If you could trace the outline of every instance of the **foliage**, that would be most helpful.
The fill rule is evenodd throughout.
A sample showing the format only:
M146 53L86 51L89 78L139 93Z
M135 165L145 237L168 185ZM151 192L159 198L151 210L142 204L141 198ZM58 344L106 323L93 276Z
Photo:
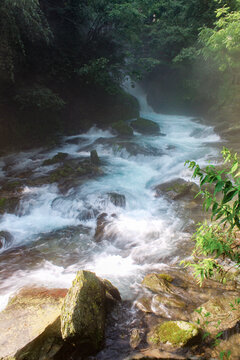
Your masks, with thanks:
M0 31L1 35L0 54L0 78L13 81L15 77L15 73L18 69L19 65L23 63L23 59L27 56L25 44L27 43L42 42L49 43L52 34L45 17L40 7L38 0L22 0L18 1L14 0L2 0L0 6Z
M33 88L25 88L20 91L18 95L16 95L15 99L19 106L21 110L28 110L36 107L40 111L51 110L56 111L60 111L63 107L65 103L61 98L50 89L42 86L35 85Z
M222 153L225 163L229 163L229 167L225 169L219 170L213 165L208 165L204 171L193 161L187 161L189 168L194 170L193 175L194 178L198 177L200 181L200 193L204 198L204 202L203 206L206 211L211 210L211 218L216 221L210 224L205 221L203 224L199 224L196 232L193 236L193 239L196 243L193 253L193 262L184 262L185 267L189 266L193 267L195 276L201 285L205 278L209 278L219 273L223 282L226 282L226 273L219 260L228 259L234 262L238 267L240 264L240 245L237 236L237 231L240 227L239 221L240 209L240 174L239 170L240 162L237 154L232 154L228 149L223 148Z

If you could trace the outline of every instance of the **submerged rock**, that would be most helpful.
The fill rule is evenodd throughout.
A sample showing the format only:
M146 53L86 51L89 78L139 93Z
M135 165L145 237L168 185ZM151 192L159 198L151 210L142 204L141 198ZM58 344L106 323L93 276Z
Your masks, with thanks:
M67 289L56 289L35 288L31 289L25 289L21 291L14 298L10 300L6 309L0 313L0 358L5 360L10 359L29 359L33 360L44 359L50 359L60 350L63 345L63 340L61 339L60 324L60 314L63 300L67 293Z
M156 326L148 335L148 343L157 345L162 344L166 344L176 348L183 347L191 341L196 340L199 333L197 326L191 323L183 321L168 321Z
M179 179L173 180L172 181L161 184L155 187L156 194L154 195L157 197L164 196L162 195L166 196L171 199L174 200L182 199L189 196L192 199L196 196L199 191L199 187L193 182L186 181L180 178Z
M94 352L101 349L104 339L105 321L105 288L101 280L97 278L95 274L89 271L80 270L78 273L64 301L61 313L61 328L62 338L73 344L87 348Z
M155 122L150 120L144 119L139 117L137 120L131 122L131 126L132 126L134 130L143 134L158 134L160 130L159 125Z
M117 207L120 207L125 208L126 204L126 200L125 195L120 194L113 192L109 193L108 192L108 196L111 203Z

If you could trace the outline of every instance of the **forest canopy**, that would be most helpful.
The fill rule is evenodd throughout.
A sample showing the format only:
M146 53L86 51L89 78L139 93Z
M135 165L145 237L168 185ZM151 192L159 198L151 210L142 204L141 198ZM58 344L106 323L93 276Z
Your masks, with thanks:
M26 127L31 135L34 127L43 126L44 119L48 119L45 129L61 132L64 128L63 124L69 117L69 109L75 107L71 104L73 97L81 99L94 88L94 98L98 99L98 93L103 91L114 96L120 92L120 84L127 74L134 80L146 79L157 73L161 80L162 72L173 72L181 93L186 104L205 104L209 107L228 101L237 105L240 41L240 11L240 0L230 0L226 1L208 0L93 0L2 0L0 6L0 29L1 33L0 52L0 125L5 136L16 128L15 135L24 136ZM86 112L80 110L79 118L87 118ZM207 82L209 94L202 88ZM91 102L90 95L81 103Z

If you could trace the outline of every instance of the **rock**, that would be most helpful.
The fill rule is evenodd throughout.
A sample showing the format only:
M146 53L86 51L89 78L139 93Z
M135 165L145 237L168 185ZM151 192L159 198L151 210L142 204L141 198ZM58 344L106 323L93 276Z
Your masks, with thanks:
M155 295L153 298L153 300L154 306L161 305L162 305L172 308L170 307L180 308L182 309L186 307L186 303L181 300L180 298L160 295Z
M0 249L7 248L10 246L13 241L13 237L9 232L5 231L0 231Z
M172 282L172 277L171 277L168 275L164 274L150 273L152 274L147 274L144 278L142 282L142 285L146 287L153 292L157 293L161 292L172 293L176 292L174 290L175 287L172 284L171 286L171 282L166 279L170 279Z
M140 133L145 134L158 134L160 130L159 126L156 122L149 120L144 119L139 117L137 120L131 122L131 127L132 125L133 129Z
M165 183L159 185L154 188L156 192L155 197L159 197L164 195L173 200L182 199L188 196L191 200L192 199L196 196L199 191L199 188L195 183L187 181L184 180L179 178L180 179L173 180L169 182Z
M105 322L105 288L101 280L97 278L95 274L89 271L80 270L78 273L64 301L61 313L61 331L63 339L73 344L81 346L90 350L93 352L100 350L102 346L104 338Z
M91 161L94 165L98 165L100 164L100 160L98 154L96 150L92 150L90 153L90 157Z
M0 200L0 214L2 214L6 212L9 213L15 213L16 210L18 206L20 199L20 197L13 196L9 195L4 196L6 197L1 197Z
M133 130L127 123L123 121L119 121L119 122L114 123L111 125L112 129L116 134L120 136L129 137L133 136Z
M152 312L151 303L152 299L148 297L142 297L138 299L137 299L135 303L137 308L142 311L146 313L150 313Z
M94 238L96 242L100 242L102 239L104 234L104 230L106 226L109 222L109 220L107 218L107 213L101 213L97 218L97 224L95 232Z
M0 358L3 360L12 359L29 359L33 360L44 359L50 359L60 350L63 345L60 329L60 315L62 303L67 291L66 289L55 289L35 288L31 289L27 288L22 290L13 298L9 302L6 309L0 313Z
M148 360L146 359L153 360L157 359L166 360L186 360L186 357L178 354L170 353L172 352L163 351L156 349L148 349L150 348L142 350L138 353L123 360Z
M230 355L229 359L234 360L239 360L239 354L240 354L239 350L240 338L240 334L238 333L232 335L226 339L221 339L219 344L211 351L211 357L214 359L218 359L220 353L224 353L226 354L230 351L231 354ZM223 359L227 359L226 355Z
M236 295L227 294L221 296L215 297L211 299L202 305L197 310L193 312L191 316L191 320L197 324L199 321L199 326L203 328L208 332L214 335L218 332L233 328L240 320L240 305L236 303L238 296Z
M100 242L105 236L105 230L108 224L110 224L112 220L116 218L117 217L116 214L113 214L109 215L106 213L101 213L97 218L97 224L95 232L94 238L96 242ZM113 238L112 237L111 233L110 235L108 234L107 238L109 239Z
M199 332L197 326L191 323L183 321L168 321L156 326L148 335L148 343L157 345L162 344L166 344L176 348L184 347L186 345L190 342L192 342L198 338Z
M111 203L117 207L120 207L125 208L126 204L126 200L125 195L120 194L112 192L107 194L109 195L108 196Z
M133 329L132 329L130 337L130 345L132 349L133 349L137 348L140 343L142 339L142 334L141 330L140 330L136 328L135 328Z
M115 302L117 301L121 301L121 296L119 291L109 280L105 279L103 279L102 282L106 292L106 298L110 300L111 301Z
M68 153L58 152L53 158L45 160L42 165L45 166L47 166L52 165L57 163L62 162L68 157Z

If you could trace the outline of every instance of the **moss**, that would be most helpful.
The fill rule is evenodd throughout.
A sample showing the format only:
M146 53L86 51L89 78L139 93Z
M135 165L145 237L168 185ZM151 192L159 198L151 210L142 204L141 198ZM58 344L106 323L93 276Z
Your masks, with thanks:
M167 292L167 293L171 292L170 286L171 286L170 282L165 278L165 274L160 274L152 273L146 275L142 282L142 285L146 287L152 291L156 293L163 292Z
M6 183L2 186L2 190L7 191L14 191L19 187L21 186L21 182L17 181L14 181Z
M149 337L149 341L154 344L167 343L177 347L184 347L187 343L198 335L198 328L194 325L190 323L183 321L169 321L157 326Z
M5 208L6 204L6 198L2 197L1 199L0 197L0 209L3 210Z
M45 160L42 165L45 166L56 164L56 163L61 162L65 160L69 154L60 152L56 154L53 158Z
M147 120L142 118L138 118L138 119L132 122L131 125L135 130L141 133L146 134L155 134L159 133L160 129L158 124L150 120Z
M174 279L171 275L163 273L164 274L158 274L158 277L167 281L171 283L171 281L172 283Z
M118 121L120 122L113 123L111 126L114 131L119 135L124 136L133 136L133 131L131 127L125 122L123 121Z

